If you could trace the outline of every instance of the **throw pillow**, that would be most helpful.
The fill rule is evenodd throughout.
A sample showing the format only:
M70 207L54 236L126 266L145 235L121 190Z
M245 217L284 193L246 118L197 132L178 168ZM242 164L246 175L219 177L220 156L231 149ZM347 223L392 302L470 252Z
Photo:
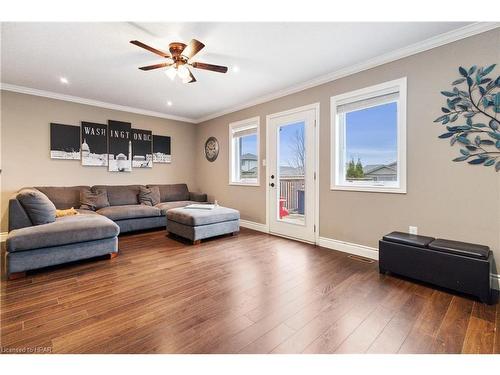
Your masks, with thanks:
M93 189L85 188L80 191L80 208L83 209L95 211L101 208L110 206L107 195L107 191L104 189Z
M158 186L154 186L150 187L141 186L140 188L139 197L139 202L144 205L153 206L154 206L159 203L160 203L160 193L159 188Z
M80 214L72 207L69 209L64 209L62 210L56 209L56 216L57 218L60 217L76 215Z
M21 204L31 221L33 225L40 225L54 222L56 218L56 207L45 194L35 189L22 189L17 195L17 199Z

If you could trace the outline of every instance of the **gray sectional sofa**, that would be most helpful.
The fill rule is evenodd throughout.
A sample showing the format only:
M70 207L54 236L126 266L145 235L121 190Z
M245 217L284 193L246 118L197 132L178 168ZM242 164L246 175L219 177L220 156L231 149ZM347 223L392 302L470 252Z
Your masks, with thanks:
M108 254L112 257L118 253L118 234L133 231L166 226L166 214L169 209L182 207L192 203L207 202L207 194L189 192L186 184L172 184L168 185L149 185L145 187L157 186L160 193L160 203L150 206L138 203L141 185L131 185L119 186L113 185L58 187L38 187L34 188L47 196L57 209L76 208L79 215L60 217L49 223L34 226L22 204L15 195L9 202L9 232L6 243L7 257L7 272L10 279L22 276L25 271ZM82 189L97 189L106 191L109 205L95 211L80 209L80 196Z

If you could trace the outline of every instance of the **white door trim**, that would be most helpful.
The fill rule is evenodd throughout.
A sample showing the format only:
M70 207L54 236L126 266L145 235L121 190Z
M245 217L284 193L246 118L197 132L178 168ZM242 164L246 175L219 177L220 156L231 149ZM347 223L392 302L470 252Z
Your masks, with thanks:
M320 178L319 169L319 145L320 123L320 102L310 104L306 105L275 113L266 115L266 151L265 155L266 165L266 176L265 180L266 188L266 228L269 233L269 226L270 228L269 217L269 182L270 184L268 169L269 143L269 137L270 121L275 118L288 115L307 110L315 110L314 144L315 148L314 159L314 167L316 175L315 184L315 212L314 216L315 234L315 244L319 244L319 182Z

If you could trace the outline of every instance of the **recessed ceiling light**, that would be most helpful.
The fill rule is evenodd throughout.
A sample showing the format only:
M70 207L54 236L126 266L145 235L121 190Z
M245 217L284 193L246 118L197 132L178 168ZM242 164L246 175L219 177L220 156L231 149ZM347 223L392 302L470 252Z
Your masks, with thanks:
M232 67L233 72L238 73L240 70L239 66L233 66L233 69Z
M63 84L67 84L69 83L67 79L68 78L62 77L60 77L60 82Z
M167 106L172 106L173 105L172 101L167 101Z

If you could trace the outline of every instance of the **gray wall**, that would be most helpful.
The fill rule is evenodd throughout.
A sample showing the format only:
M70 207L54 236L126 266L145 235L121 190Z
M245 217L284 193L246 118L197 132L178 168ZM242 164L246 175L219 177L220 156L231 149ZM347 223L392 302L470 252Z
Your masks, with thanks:
M437 138L443 131L443 127L434 123L444 99L440 91L449 88L451 82L458 76L458 66L487 65L500 62L500 28L492 31L465 39L365 71L281 98L198 124L197 139L197 184L212 197L223 203L240 209L242 218L260 223L265 223L265 167L261 167L261 187L228 186L228 123L260 115L261 123L260 157L265 160L266 115L316 102L320 103L320 236L378 248L377 241L382 235L393 230L407 231L409 225L419 226L419 233L490 245L500 260L500 173L495 173L492 168L478 167L451 162L459 150L449 146L448 142ZM404 76L408 78L407 115L407 173L408 194L399 194L335 191L330 190L330 97L342 93L399 78ZM206 161L203 154L203 144L209 136L218 137L221 147L220 156L213 164ZM496 67L496 74L500 73L500 67Z
M1 122L1 147L2 159L1 204L2 231L7 231L7 203L10 196L21 187L39 185L67 186L71 185L168 183L185 182L193 192L197 189L195 182L195 160L194 153L196 125L188 123L112 110L74 103L11 92L1 90ZM151 130L156 134L172 136L172 164L154 164L152 169L134 169L129 173L108 172L107 167L98 167L82 166L80 160L58 160L50 159L50 130L49 123L54 122L79 126L81 121L105 123L110 119L131 122L133 127Z

